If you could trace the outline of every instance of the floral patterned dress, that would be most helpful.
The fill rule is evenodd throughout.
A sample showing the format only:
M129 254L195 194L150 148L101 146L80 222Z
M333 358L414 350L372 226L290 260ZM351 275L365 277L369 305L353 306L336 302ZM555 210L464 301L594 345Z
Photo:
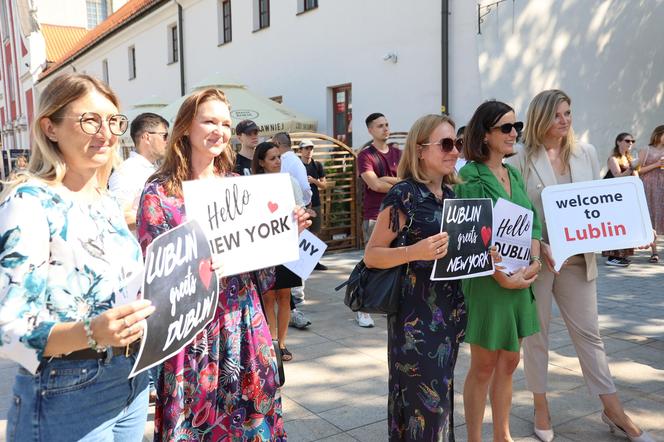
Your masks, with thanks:
M248 273L220 278L219 300L214 318L198 336L182 351L164 362L161 367L157 388L158 394L155 416L155 441L287 441L283 423L276 361L269 328L263 314L254 281ZM167 195L161 183L154 181L147 184L142 195L137 216L137 230L143 251L154 238L186 221L183 197Z
M409 265L399 312L388 317L388 360L389 370L388 429L390 441L454 441L453 410L453 374L458 352L459 344L463 341L466 322L464 299L458 281L430 281L433 261L413 261ZM445 186L443 199L438 201L424 184L408 180L394 185L383 200L382 208L390 207L391 228L396 231L399 226L397 210L407 215L414 207L413 220L407 236L407 246L440 232L443 202L444 198L454 198L453 191Z

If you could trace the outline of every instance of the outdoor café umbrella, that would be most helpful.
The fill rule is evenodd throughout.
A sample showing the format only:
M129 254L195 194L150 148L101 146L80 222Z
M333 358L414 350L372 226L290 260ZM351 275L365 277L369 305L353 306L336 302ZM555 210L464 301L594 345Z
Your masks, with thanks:
M241 121L247 119L253 120L260 128L262 137L269 137L278 132L287 132L304 131L315 132L317 128L317 121L270 99L262 96L251 91L241 84L222 81L218 74L194 86L193 91L214 87L223 90L231 106L231 115L233 126L233 135L235 135L234 128ZM163 116L172 124L185 97L181 97L160 110L159 114Z

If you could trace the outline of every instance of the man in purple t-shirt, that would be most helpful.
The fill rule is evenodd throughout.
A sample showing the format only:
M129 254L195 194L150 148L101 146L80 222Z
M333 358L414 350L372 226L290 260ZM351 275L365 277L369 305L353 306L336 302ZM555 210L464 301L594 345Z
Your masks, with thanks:
M365 120L368 131L372 137L372 143L361 151L358 156L358 171L364 183L363 216L363 234L365 243L368 241L374 228L383 198L388 191L397 181L397 167L402 153L398 148L389 146L387 142L390 135L389 124L384 115L380 113L372 113ZM370 327L375 325L369 314L358 313L358 324L363 327Z

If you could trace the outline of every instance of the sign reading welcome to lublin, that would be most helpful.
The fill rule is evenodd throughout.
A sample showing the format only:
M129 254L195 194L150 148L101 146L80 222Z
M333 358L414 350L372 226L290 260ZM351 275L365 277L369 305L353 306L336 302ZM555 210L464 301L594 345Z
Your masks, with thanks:
M221 264L220 273L224 276L233 275L297 260L299 256L298 245L298 229L293 217L295 202L289 174L275 173L246 176L205 179L183 182L183 188L187 217L198 221L206 235L214 255L219 257Z
M559 270L568 257L581 253L629 248L650 243L653 238L652 226L641 180L636 177L621 177L608 180L600 180L549 186L542 191L542 200L550 244L555 262L555 270Z

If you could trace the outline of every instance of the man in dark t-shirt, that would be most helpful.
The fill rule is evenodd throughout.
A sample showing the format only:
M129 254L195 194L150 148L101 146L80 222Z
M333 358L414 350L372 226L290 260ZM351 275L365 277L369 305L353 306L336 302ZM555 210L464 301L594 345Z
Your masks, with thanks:
M251 175L251 167L254 151L259 141L258 132L259 134L259 129L256 123L251 120L242 120L236 127L236 134L241 144L241 148L236 157L235 172L241 175Z
M319 190L325 189L327 185L324 169L320 162L313 160L313 155L314 143L308 139L303 139L299 144L299 149L301 161L304 165L307 172L307 178L311 188L312 194L311 203L311 207L316 213L316 217L312 218L312 224L309 229L314 234L319 233L321 226L321 203Z
M372 137L372 143L361 151L357 157L359 174L364 184L363 213L363 223L362 228L365 243L368 242L376 222L382 201L385 195L397 181L397 169L401 154L401 150L386 143L390 135L389 124L384 115L380 113L372 113L365 120L368 131ZM367 327L373 326L373 321L369 315L358 312L358 322L360 326Z

